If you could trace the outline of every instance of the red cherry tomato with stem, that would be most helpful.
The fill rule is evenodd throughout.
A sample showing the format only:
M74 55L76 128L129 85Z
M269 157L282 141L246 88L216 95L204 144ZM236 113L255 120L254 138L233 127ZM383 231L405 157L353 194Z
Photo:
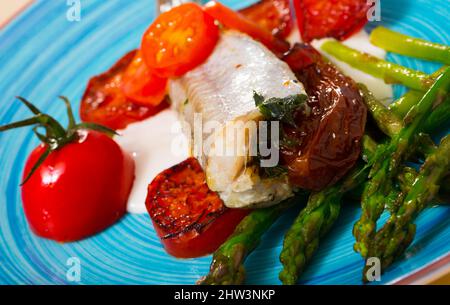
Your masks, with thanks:
M53 118L41 112L29 102L20 98L36 116L25 120L0 127L0 131L27 126L35 126L35 133L43 143L34 149L27 160L23 174L22 197L25 214L32 231L39 236L61 242L70 242L85 238L101 231L113 224L125 214L127 201L134 179L134 160L123 151L111 137L114 131L105 127L90 123L76 124L68 100L63 98L66 103L69 116L69 126L66 130ZM39 127L45 129L46 133L42 134L38 131Z

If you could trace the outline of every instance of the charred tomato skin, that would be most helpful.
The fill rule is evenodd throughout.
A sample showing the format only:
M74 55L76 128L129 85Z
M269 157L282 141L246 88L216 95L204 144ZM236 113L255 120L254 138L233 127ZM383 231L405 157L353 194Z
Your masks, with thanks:
M146 203L146 207L152 220L155 229L168 253L178 258L189 258L202 256L214 252L232 233L239 222L248 214L248 210L226 208L218 194L210 190L206 183L206 178L202 168L195 158L190 158L185 161L160 173L149 185Z
M76 241L98 233L113 224L125 214L127 201L134 179L134 161L128 154L124 153L112 138L100 132L83 130L78 132L80 138L51 153L22 187L21 192L26 217L33 232L42 237L60 242L67 242ZM32 151L26 163L23 176L25 177L39 158L47 148L42 144Z

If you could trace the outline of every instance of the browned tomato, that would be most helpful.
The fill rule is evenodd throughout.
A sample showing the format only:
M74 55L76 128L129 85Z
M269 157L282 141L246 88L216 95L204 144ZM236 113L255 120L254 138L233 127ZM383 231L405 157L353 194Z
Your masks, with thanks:
M93 122L104 125L113 129L124 129L128 124L142 120L151 116L168 107L168 102L163 102L156 106L144 106L136 104L134 101L126 97L122 91L123 75L135 56L136 51L131 51L119 60L111 69L100 75L93 77L89 82L81 102L80 113L81 119L86 122Z
M237 225L249 212L248 210L226 208L218 194L210 190L206 183L206 178L202 168L195 158L189 158L181 163L160 173L151 183L148 187L148 192L146 202L146 207L153 222L156 231L160 237L167 252L175 257L190 258L204 255L214 252L234 230Z
M343 40L349 37L354 33L363 28L368 21L367 12L375 3L365 0L293 0L299 28L303 41L308 42L317 39L328 37L333 37L337 39Z
M352 168L360 155L361 147L361 139L364 133L367 114L367 110L355 82L341 73L331 64L324 61L319 53L309 45L296 44L293 48L284 58L299 79L304 85L309 98L307 102L311 109L310 116L300 111L296 117L298 128L283 127L287 138L291 140L289 145L283 145L281 149L282 159L288 169L291 182L300 187L313 190L319 190L338 181L342 177Z
M289 0L263 0L250 6L240 11L242 14L276 36L282 38L286 38L291 32L293 25L293 20L291 12Z

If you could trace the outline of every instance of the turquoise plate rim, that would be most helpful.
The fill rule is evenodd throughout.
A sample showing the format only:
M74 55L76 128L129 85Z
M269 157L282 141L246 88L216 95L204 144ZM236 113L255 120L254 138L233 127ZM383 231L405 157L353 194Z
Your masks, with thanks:
M25 157L37 143L29 131L22 130L0 135L0 153L2 157L0 168L11 175L0 180L0 284L194 284L196 279L205 273L211 257L182 261L171 258L163 251L146 215L128 215L116 225L97 236L78 243L61 245L35 237L29 230L23 215L18 184ZM103 71L123 54L139 44L139 36L154 17L154 12L139 4L145 1L132 2L117 0L105 4L98 0L81 0L83 8L81 23L64 24L65 3L44 5L44 1L35 1L27 6L8 23L0 25L0 49L8 50L0 56L0 89L4 94L4 100L0 102L0 125L25 116L26 112L13 102L14 95L25 95L32 100L38 100L39 106L64 119L64 110L53 102L57 94L65 94L78 103L87 81L90 77ZM418 241L407 252L408 260L396 264L383 276L381 284L409 281L420 281L420 271L448 259L450 255L450 247L442 248L435 239L444 240L450 230L447 225L450 214L450 207L440 207L427 210L419 220ZM322 248L302 278L299 284L358 284L357 277L362 261L356 260L348 249L340 250L349 236L348 232L342 233L357 214L357 208L348 202L347 210L336 225L336 232L332 232L322 243ZM446 30L437 30L443 26L437 21L450 14L450 4L437 4L430 0L419 0L412 4L405 0L396 1L396 5L403 8L404 15L396 16L394 0L382 2L382 24L421 37L450 44L450 33ZM272 261L278 260L279 241L286 227L298 210L294 208L289 215L285 215L274 225L257 250L250 256L246 264L249 284L280 284L276 278L280 266ZM390 54L388 59L429 73L437 69L438 65ZM83 275L80 282L72 282L67 279L68 261L72 257L80 257ZM243 1L233 0L224 2L239 8L256 1L249 0ZM396 85L394 94L399 97L406 89ZM99 53L101 46L108 45L108 40L114 46ZM429 251L431 259L417 258L423 256L422 251ZM102 16L108 16L112 24L105 23ZM370 23L367 29L371 29L379 23ZM129 241L129 247L123 244L124 239ZM34 42L32 49L26 41ZM349 255L348 261L340 256ZM33 49L38 49L41 53L35 54ZM39 32L32 26L40 26ZM333 256L334 251L342 254ZM134 24L130 17L136 17ZM442 136L449 131L443 130ZM73 70L68 62L73 63Z

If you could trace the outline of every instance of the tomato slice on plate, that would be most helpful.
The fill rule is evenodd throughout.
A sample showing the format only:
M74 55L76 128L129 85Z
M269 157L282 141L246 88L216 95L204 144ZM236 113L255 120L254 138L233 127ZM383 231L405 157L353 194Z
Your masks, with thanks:
M254 39L259 41L272 51L278 55L281 55L289 50L289 43L282 39L276 37L269 31L268 31L242 14L229 8L217 1L211 1L204 5L204 11L218 21L227 28L239 31L248 35Z
M359 30L363 28L368 21L367 12L372 5L366 0L294 0L294 4L299 28L303 41L308 42L314 39L318 39L327 37L331 37L342 40L347 38Z
M161 77L173 77L180 76L204 62L213 50L219 38L219 30L213 19L207 14L202 9L199 5L192 3L187 3L176 7L158 16L143 36L141 48L143 57L148 67Z
M247 8L240 10L240 13L257 24L262 28L271 33L276 37L285 38L289 35L293 27L293 23L289 0L263 0L255 4L254 4Z
M160 78L147 67L143 59L140 51L138 51L134 58L125 71L123 77L122 86L121 88L125 96L133 100L137 104L144 106L157 106L165 99L167 83L168 82L167 78Z
M104 125L113 129L122 129L131 123L143 120L161 111L169 106L165 101L156 106L144 106L138 105L132 100L124 95L122 90L123 76L124 72L129 66L136 54L136 51L132 51L119 60L111 69L100 75L93 77L89 82L86 90L83 96L80 108L80 115L82 120L86 122L93 122Z
M226 208L217 193L210 190L206 183L206 178L202 168L195 158L189 158L181 163L160 173L149 185L146 206L155 228L167 252L175 257L186 258L198 257L214 252L231 234L239 222L248 214L249 210Z

